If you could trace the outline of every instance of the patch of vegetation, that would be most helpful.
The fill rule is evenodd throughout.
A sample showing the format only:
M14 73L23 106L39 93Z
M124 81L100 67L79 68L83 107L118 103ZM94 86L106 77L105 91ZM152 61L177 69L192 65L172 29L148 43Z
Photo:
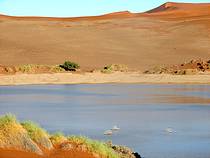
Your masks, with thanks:
M42 151L41 150L31 139L28 135L27 131L24 129L14 115L10 114L8 114L6 115L1 117L0 120L0 146L3 148L10 149L14 149L26 151L33 152L42 155Z
M15 115L10 114L6 114L6 115L0 117L0 144L7 144L9 142L8 139L12 138L16 135L18 131L22 131L23 130L16 118ZM14 142L16 141L14 140L13 140Z
M1 117L0 118L0 129L8 125L9 124L14 124L18 123L17 119L16 119L15 115L9 114L7 114Z
M54 145L62 143L66 141L67 141L67 139L62 132L57 132L53 134L50 136L50 139L51 141Z
M96 154L101 157L108 158L120 158L119 153L115 152L114 149L107 144L103 142L95 140L93 140L83 136L71 136L65 137L64 133L58 132L50 136L49 135L48 133L37 124L31 121L27 121L20 123L17 120L15 116L11 114L8 114L0 118L0 144L2 144L6 147L14 147L18 146L22 149L26 149L26 151L36 151L37 153L41 153L41 151L36 144L33 144L33 141L40 145L49 149L52 149L52 143L55 145L59 145L62 143L66 142L75 145L79 150L84 148L88 152ZM26 142L27 140L28 145L31 145L26 148L25 148ZM48 138L46 139L50 141L49 142L44 139L42 138Z
M78 64L74 62L69 61L65 61L64 64L63 64L59 66L67 71L75 71L80 68L79 64Z
M124 72L128 71L128 67L126 65L118 64L113 64L106 66L103 68L104 69L100 71L103 73L111 73L115 71L115 72L119 71L117 72Z
M32 68L36 65L26 64L24 65L19 66L19 71L23 72L24 73L29 73L34 69Z
M119 155L111 148L105 143L99 141L93 140L83 136L69 136L67 137L70 142L80 145L84 145L86 146L88 151L99 154L100 155L103 157L112 158L119 158Z
M36 142L39 142L40 140L40 138L44 137L48 137L48 133L38 125L38 124L31 121L24 121L26 122L22 122L21 124L24 129L26 129L26 132L27 130L29 137L30 135L30 138Z
M56 73L61 72L65 72L65 69L63 68L59 65L54 65L56 66L52 66L50 69L50 72L55 72Z
M164 66L155 66L155 67L148 70L144 71L144 74L163 74L166 73L164 74L170 73L171 70L168 68Z
M113 71L112 66L110 65L106 66L103 68L104 69L100 71L103 73L112 73Z
M17 66L17 71L19 71L23 73L36 73L51 72L55 72L53 73L61 72L65 72L65 69L63 68L59 65L54 65L52 66L48 65L44 65L28 64L24 64L26 65L22 65L18 67Z

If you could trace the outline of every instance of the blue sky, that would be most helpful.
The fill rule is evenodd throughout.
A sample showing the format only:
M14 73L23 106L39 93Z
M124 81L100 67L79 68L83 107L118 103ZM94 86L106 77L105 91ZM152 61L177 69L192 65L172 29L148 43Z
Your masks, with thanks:
M0 0L0 13L3 14L11 15L28 16L41 16L72 17L79 16L98 15L112 12L128 10L132 12L142 12L151 9L160 5L166 2L165 0ZM210 0L175 0L173 1L180 2L194 2L192 3L198 2L202 3L209 2L210 4Z

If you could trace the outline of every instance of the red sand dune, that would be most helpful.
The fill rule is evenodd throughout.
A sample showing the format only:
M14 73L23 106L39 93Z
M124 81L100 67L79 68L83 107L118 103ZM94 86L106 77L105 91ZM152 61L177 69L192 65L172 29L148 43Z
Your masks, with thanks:
M139 14L132 13L128 11L122 11L120 12L116 12L102 15L96 16L92 16L76 17L58 17L60 18L54 17L44 17L28 16L11 16L0 14L0 18L4 19L19 20L36 20L43 21L41 20L45 21L47 20L48 21L75 21L88 20L86 21L97 20L109 19L124 18L133 17Z
M160 6L144 13L132 13L128 11L124 11L111 13L103 15L95 16L74 17L57 18L53 17L46 17L26 16L12 16L4 15L0 14L0 18L7 19L26 20L42 20L71 21L90 20L99 20L108 19L123 18L136 17L148 15L164 16L168 16L181 17L206 16L210 16L210 3L183 3L167 2Z
M146 14L160 16L169 16L174 18L179 17L186 17L203 16L210 16L210 3L180 3L168 2L156 8L146 12Z
M87 17L65 18L35 17L17 17L0 15L0 64L5 65L34 64L60 64L67 60L71 60L79 63L82 68L89 69L101 68L108 64L125 64L132 68L143 70L147 69L156 65L160 65L164 64L169 65L178 64L193 59L210 57L210 3L201 4L183 3L174 3L168 2L157 8L144 13L131 13L127 11L108 14L99 16Z

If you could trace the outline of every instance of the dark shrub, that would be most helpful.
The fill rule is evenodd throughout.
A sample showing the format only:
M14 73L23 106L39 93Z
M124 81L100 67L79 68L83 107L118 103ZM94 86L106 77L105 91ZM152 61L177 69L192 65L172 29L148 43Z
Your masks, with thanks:
M70 61L65 61L63 65L61 65L59 66L67 71L77 71L75 70L80 68L80 66L78 64Z

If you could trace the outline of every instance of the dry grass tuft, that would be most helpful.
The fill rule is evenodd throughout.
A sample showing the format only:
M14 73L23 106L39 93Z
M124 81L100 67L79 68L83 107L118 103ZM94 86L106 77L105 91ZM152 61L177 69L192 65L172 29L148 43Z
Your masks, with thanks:
M22 65L18 67L17 68L17 69L19 72L32 74L35 73L54 73L65 72L65 69L61 67L58 65L54 65L52 66L48 65L44 65L28 64L24 64L26 65Z
M32 140L41 146L42 146L48 149L52 149L53 147L51 142L49 138L49 134L36 123L35 123L31 121L24 121L26 122L22 122L21 124L23 127L28 133L28 134Z
M50 136L50 139L53 145L55 145L63 143L67 141L67 139L62 132L56 132L58 133L54 133L54 134Z
M114 151L110 146L105 143L99 141L93 140L83 136L71 136L65 137L63 133L59 132L54 134L49 137L49 134L37 124L33 122L29 121L24 122L20 124L16 119L17 118L13 115L9 114L2 117L0 117L0 147L7 148L20 149L26 151L34 152L40 154L42 154L42 152L38 146L37 145L37 144L44 147L48 149L52 149L52 144L55 145L60 145L65 142L70 144L71 145L75 146L75 149L81 151L88 152L99 157L108 158L120 158L119 154Z
M128 71L128 67L126 65L118 64L110 64L112 65L105 66L103 70L100 72L105 73L121 72L127 72Z
M119 155L110 147L105 143L99 141L93 140L83 136L69 136L68 139L71 143L79 145L85 145L88 151L92 153L95 153L101 156L101 157L110 158L119 158Z

